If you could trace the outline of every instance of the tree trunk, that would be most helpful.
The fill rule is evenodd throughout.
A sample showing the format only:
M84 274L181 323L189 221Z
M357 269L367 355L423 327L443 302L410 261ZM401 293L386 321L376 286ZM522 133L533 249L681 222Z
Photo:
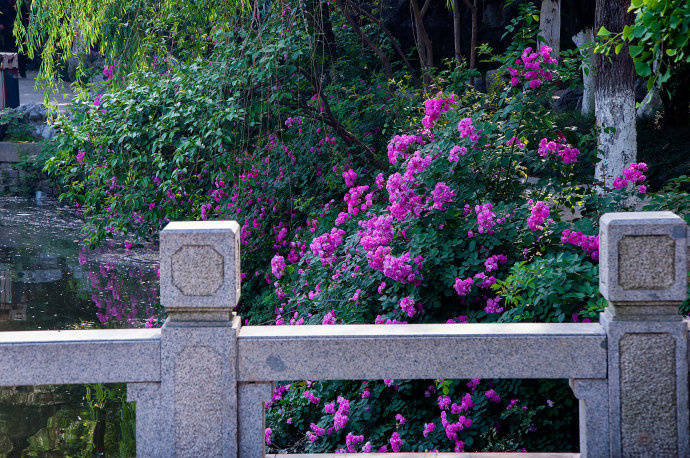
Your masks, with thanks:
M587 28L582 30L572 37L573 41L580 50L583 60L582 68L583 78L583 93L581 111L582 115L588 115L594 112L594 89L595 81L593 65L593 50L591 46L587 47L588 43L590 45L594 42L593 28Z
M330 17L330 6L328 2L324 2L322 5L322 13L321 17L322 21L322 27L324 35L326 46L331 57L334 57L336 53L337 45L336 39L333 31L332 24Z
M340 0L335 0L335 2L348 23L364 42L376 55L382 63L384 72L389 80L392 79L392 70L390 62L384 52L361 30L357 22L356 18L352 18L346 8Z
M411 10L412 8L414 26L416 31L415 35L420 62L424 76L425 82L429 82L429 76L427 70L433 66L433 53L432 44L423 23L423 19L430 5L430 0L426 0L424 5L420 10L417 0L410 0Z
M460 0L453 0L453 9L454 31L454 49L455 59L457 63L460 63L462 59L461 40L461 19Z
M472 21L471 37L470 50L470 59L469 68L471 69L475 68L476 64L476 49L477 45L478 23L478 0L463 0L470 10Z
M542 0L540 19L540 34L544 40L544 44L550 47L553 51L551 54L552 57L556 57L560 51L560 35L561 21L560 0Z
M636 159L637 146L636 141L634 78L634 69L632 60L626 47L618 54L612 53L608 56L595 54L595 67L597 71L595 79L595 110L597 125L600 129L597 148L601 159L595 169L595 178L604 184L606 188L611 188L615 178L621 175L624 168ZM612 33L620 33L626 24L631 24L634 19L634 15L627 13L630 0L596 0L595 31L604 26ZM614 132L608 132L604 129L614 127Z

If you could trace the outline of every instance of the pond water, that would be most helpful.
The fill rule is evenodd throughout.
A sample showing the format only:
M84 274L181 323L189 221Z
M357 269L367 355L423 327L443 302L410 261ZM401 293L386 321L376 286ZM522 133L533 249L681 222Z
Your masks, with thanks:
M81 220L76 212L51 199L38 202L33 199L0 197L0 331L51 329L76 329L112 327L143 327L147 319L164 315L158 301L157 250L152 245L126 251L123 241L110 240L94 251L80 245ZM120 422L123 413L120 404L125 388L115 386L103 391L99 387L69 386L0 388L0 456L79 455L117 451L119 440L126 435L121 429L134 426Z

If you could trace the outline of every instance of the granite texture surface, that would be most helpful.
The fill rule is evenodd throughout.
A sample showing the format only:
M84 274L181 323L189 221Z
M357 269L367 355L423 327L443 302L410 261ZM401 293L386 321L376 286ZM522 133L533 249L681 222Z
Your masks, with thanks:
M263 458L265 455L265 403L270 402L273 391L273 383L240 383L238 387L238 437L239 443L238 458Z
M166 451L170 452L168 444L163 443L164 436L161 433L162 429L161 414L163 410L161 404L160 387L160 383L129 383L127 386L127 401L135 403L136 425L136 452L138 457L157 457Z
M641 456L645 454L656 456L673 456L677 455L678 428L676 415L677 407L676 399L675 340L672 335L657 333L626 333L619 340L621 424L622 454L626 457Z
M605 457L610 455L609 438L609 417L608 384L606 379L570 379L570 385L579 401L580 450L581 457L585 458Z
M269 381L301 379L328 380L355 380L393 378L416 379L453 378L606 378L606 348L604 330L597 324L544 324L518 323L514 324L475 324L363 325L244 327L240 330L238 344L238 381Z
M170 222L160 233L160 279L161 303L170 312L181 310L192 310L197 308L231 310L235 307L240 295L240 246L239 225L234 221L206 221L204 222Z
M635 321L618 319L607 310L601 314L600 322L607 333L608 355L609 413L611 455L616 456L690 456L688 405L688 352L687 348L688 324L683 321ZM669 455L665 452L668 438L675 438L675 448ZM639 452L645 448L649 450L649 454ZM671 428L676 430L675 434L668 434ZM671 371L676 380L670 381Z
M129 382L160 381L160 329L124 329L118 330L25 331L0 333L0 386Z
M639 236L624 236L620 239L618 247L618 272L619 284L623 290L644 289L666 289L672 286L675 276L675 265L674 261L675 249L675 241L667 235L643 235Z
M626 213L607 213L600 218L600 266L600 290L603 296L612 302L623 305L628 302L683 301L687 295L687 226L683 219L670 212L630 212Z
M183 245L171 257L172 266L171 271L173 285L185 296L210 296L216 293L223 284L224 278L224 258L212 246L204 245Z
M240 325L239 317L235 316L232 322L228 321L225 326L206 326L202 323L172 326L167 321L161 331L161 416L162 433L163 439L173 450L167 450L162 456L237 456L237 432L236 335Z

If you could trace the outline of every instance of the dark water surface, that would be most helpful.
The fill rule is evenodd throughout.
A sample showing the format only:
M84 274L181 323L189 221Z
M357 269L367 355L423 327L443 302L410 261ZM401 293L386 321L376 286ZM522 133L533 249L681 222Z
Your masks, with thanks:
M80 245L81 220L76 213L53 200L44 200L39 204L33 199L0 197L0 331L129 327L143 327L147 318L162 316L158 302L157 251L149 246L126 250L122 240L110 240L97 250L90 250ZM133 422L112 416L124 417L120 404L124 387L114 387L104 390L100 387L68 386L0 388L0 456L87 456L95 454L127 454L121 443L124 436L130 435Z

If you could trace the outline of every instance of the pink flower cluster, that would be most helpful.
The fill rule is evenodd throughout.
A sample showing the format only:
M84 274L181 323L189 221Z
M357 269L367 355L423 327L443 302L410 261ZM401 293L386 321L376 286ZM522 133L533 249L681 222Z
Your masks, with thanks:
M388 208L392 216L401 221L406 219L412 213L416 216L420 216L424 207L424 197L421 195L416 195L413 189L409 187L406 181L401 174L397 172L389 176L386 186L388 192L390 205Z
M404 135L396 135L389 143L387 148L389 161L392 164L396 164L398 157L407 158L406 152L411 145L415 143L422 145L425 143L423 137L416 135L402 134Z
M630 183L641 183L646 180L646 176L643 174L649 169L645 163L633 163L623 170L623 174L615 179L612 186L616 189L621 189L625 187ZM643 193L647 192L647 187L644 185L639 185L638 192Z
M462 146L458 146L456 145L451 148L451 149L449 153L448 160L449 162L453 162L456 163L459 161L459 157L465 155L467 152L467 148Z
M451 110L453 105L457 102L457 98L455 94L452 94L446 98L442 97L442 93L440 91L436 96L436 98L429 99L424 102L425 110L425 116L422 121L424 128L431 130L442 113Z
M337 430L344 428L348 421L348 417L350 406L348 400L338 395L337 401L338 405L338 409L335 413L334 418L334 429Z
M415 302L412 298L408 296L409 297L405 297L400 300L400 308L406 313L408 317L412 317L416 314L415 303Z
M317 405L319 404L321 399L320 398L315 396L309 391L305 391L304 393L304 397L310 402L313 404Z
M479 204L475 206L475 212L477 216L478 226L478 232L481 233L493 234L493 229L496 225L495 218L495 214L492 210L494 206L490 203L483 204Z
M394 432L391 437L389 441L391 448L395 453L399 452L403 442L398 433L399 432Z
M580 154L579 150L568 145L566 140L563 136L559 136L559 139L555 141L550 141L546 138L544 138L539 142L538 153L541 157L546 157L550 154L554 156L560 156L565 164L572 164L576 162L579 154Z
M474 126L471 118L468 117L461 120L458 125L458 130L460 133L461 138L465 138L469 137L470 141L474 144L478 141L480 131Z
M348 192L344 197L344 201L346 202L349 214L356 217L360 211L366 211L373 203L373 193L366 194L365 202L360 204L361 197L369 190L369 186L365 185L350 188Z
M541 49L537 52L533 52L531 47L525 48L520 59L515 60L515 65L518 69L511 67L507 67L511 77L510 82L511 86L516 86L521 83L521 76L528 84L530 89L535 89L539 87L545 79L549 81L552 79L552 73L540 67L543 63L550 64L558 64L558 61L550 56L551 48L542 44Z
M496 298L491 298L487 300L484 310L487 314L500 313L503 311L503 307L501 307L497 304L499 304L501 300L500 296Z
M432 208L436 209L443 210L443 206L447 203L452 202L455 192L444 182L437 182L432 192L433 198L433 204Z
M541 201L534 202L531 198L528 202L531 208L531 213L527 220L528 226L531 231L543 230L545 226L554 222L550 217L550 208L545 202Z
M580 247L595 261L599 259L599 236L592 236L586 235L580 232L572 231L567 229L562 232L561 241L562 243L571 244Z
M276 254L271 261L271 267L273 275L279 280L283 275L285 266L286 266L284 257L280 255Z
M372 250L383 245L389 245L393 239L392 217L388 215L381 215L379 216L373 216L367 220L360 221L359 224L364 230L360 232L360 245L367 250Z
M350 168L342 173L342 176L344 180L347 187L353 187L358 175L355 171Z
M462 280L456 277L454 288L459 296L465 296L470 292L474 282L472 278L469 278Z
M312 422L310 426L311 431L308 431L306 434L310 442L315 442L318 437L322 437L326 432L324 428L320 427Z
M313 239L310 245L311 250L313 255L319 257L323 266L329 265L335 261L334 253L337 247L343 243L344 230L335 227L331 229L330 233L325 233Z
M506 255L502 254L498 254L488 257L484 264L487 272L491 272L499 269L499 265L507 263L507 259Z
M414 175L427 169L430 165L432 160L432 156L428 155L422 158L420 151L416 151L413 155L409 160L407 164L406 169L404 176L405 181L409 183L414 183Z
M453 423L449 421L447 412L443 411L441 413L441 422L446 434L446 437L450 440L455 442L455 452L464 451L464 442L459 439L458 433L468 427L472 426L473 422L471 418L460 415L457 422Z
M500 396L497 394L495 390L491 389L485 392L485 397L490 401L495 403L499 403L501 400Z
M356 445L364 441L364 435L355 435L351 432L349 432L346 437L346 446L349 453L357 453Z

